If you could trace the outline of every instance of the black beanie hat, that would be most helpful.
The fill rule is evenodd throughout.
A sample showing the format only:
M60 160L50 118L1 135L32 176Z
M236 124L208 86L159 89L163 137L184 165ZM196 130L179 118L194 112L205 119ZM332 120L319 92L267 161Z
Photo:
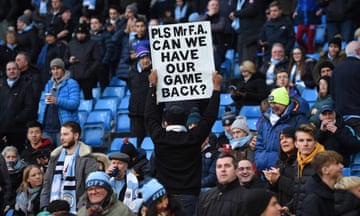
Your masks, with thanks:
M273 196L275 197L275 194L269 190L265 189L252 189L247 192L246 203L247 216L260 216L266 209L270 201Z
M184 108L180 106L176 105L172 105L166 112L166 116L165 118L166 122L170 125L185 125L185 124L187 120L187 115Z

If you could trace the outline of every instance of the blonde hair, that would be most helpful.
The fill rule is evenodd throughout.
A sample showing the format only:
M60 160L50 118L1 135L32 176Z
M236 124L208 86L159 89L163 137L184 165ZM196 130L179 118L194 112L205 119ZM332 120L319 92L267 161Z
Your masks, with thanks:
M256 67L254 63L252 61L246 60L245 62L244 60L240 66L240 71L245 71L249 72L253 74L256 73Z
M346 177L342 177L338 179L335 185L335 189L349 190L350 189L355 187L360 186L360 177L356 176L348 176Z
M34 169L38 169L42 175L43 177L43 182L44 180L44 173L39 166L34 164L30 164L25 168L23 172L23 176L22 181L17 191L20 192L22 190L26 195L30 195L28 193L28 189L32 187L28 181L28 180L30 177L30 171Z

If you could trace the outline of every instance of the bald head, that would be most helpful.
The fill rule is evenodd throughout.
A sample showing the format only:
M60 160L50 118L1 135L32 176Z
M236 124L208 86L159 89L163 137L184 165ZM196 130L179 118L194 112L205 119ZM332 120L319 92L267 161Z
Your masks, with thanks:
M351 43L350 41L346 47L345 51L347 56L355 55L360 57L360 42L358 41L351 41Z

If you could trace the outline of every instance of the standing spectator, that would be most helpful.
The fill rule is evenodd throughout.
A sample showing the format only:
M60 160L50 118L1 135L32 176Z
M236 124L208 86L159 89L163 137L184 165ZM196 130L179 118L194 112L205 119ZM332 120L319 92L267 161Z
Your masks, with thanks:
M7 167L6 162L2 154L0 156L0 176L1 174L0 182L0 186L2 189L0 192L0 197L1 195L2 199L0 199L0 212L6 212L3 210L8 210L10 207L10 200L12 193L12 185L11 181Z
M16 56L21 50L21 48L18 43L17 35L16 31L12 30L7 30L6 32L4 44L0 46L0 77L5 77L6 75L6 64L10 61L14 61Z
M45 22L45 32L52 28L53 29L54 29L56 33L59 33L62 29L61 15L63 11L66 8L64 8L62 0L51 0L50 3L50 8L46 17Z
M18 67L19 68L21 77L31 86L32 90L32 94L34 98L34 102L36 105L36 111L37 109L37 105L38 105L42 89L39 70L34 66L32 65L30 57L28 53L24 52L19 52L16 56L15 60Z
M40 194L43 182L44 174L40 167L36 165L28 165L24 170L22 181L17 193L16 200L15 208L15 212L20 215L35 215L40 212Z
M151 137L155 146L155 156L156 177L165 187L167 191L180 201L188 215L193 215L195 208L195 204L197 201L201 186L201 145L209 134L214 123L217 117L219 104L219 97L222 77L213 72L213 82L214 88L212 96L208 102L207 107L200 120L198 126L190 130L186 129L185 125L187 118L184 108L178 105L173 105L167 110L165 118L167 125L165 130L162 126L163 107L156 102L156 98L155 87L151 87L147 96L147 100L145 108L145 121ZM157 77L156 70L153 70L149 77L150 86L156 86L157 82ZM187 184L182 184L187 181Z
M10 179L11 185L11 195L8 204L13 208L15 204L16 192L22 181L24 169L26 168L27 164L22 160L21 160L20 156L16 147L12 146L6 146L2 152L2 155L5 160Z
M31 86L29 82L26 82L24 78L20 76L20 72L15 62L12 61L6 64L6 73L7 77L2 80L2 84L0 87L0 101L1 99L0 108L0 122L3 122L0 126L0 137L6 140L9 145L13 145L17 147L19 151L22 151L24 147L24 143L26 139L26 123L31 120L35 120L36 116L35 103Z
M311 166L311 162L312 162L316 154L325 150L321 144L316 141L316 129L312 125L308 124L302 124L296 129L295 136L295 144L298 150L297 157L297 162L295 165L296 173L294 183L293 201L290 210L297 215L302 215L302 209L306 192L305 190L305 186L309 180L317 171ZM309 215L308 213L303 215Z
M29 53L30 58L30 62L35 64L37 59L37 57L40 51L41 46L41 42L36 29L32 24L31 26L31 21L29 17L25 15L23 15L18 18L17 23L18 44L22 47L22 49L28 53Z
M220 215L224 216L235 215L245 215L245 198L248 192L244 187L241 187L238 179L236 175L236 170L237 166L235 158L230 154L225 153L221 153L218 158L216 162L216 174L218 182L217 186L203 194L201 196L197 205L196 216L211 216Z
M116 196L110 183L110 177L105 173L101 171L96 171L91 173L90 173L86 180L85 187L85 194L86 204L80 208L77 215L82 216L97 215L110 216L115 215L130 216L134 215L128 207L116 199Z
M145 106L146 102L142 96L147 95L149 88L148 89L149 84L148 77L151 71L151 65L150 52L148 48L146 47L139 46L136 51L137 59L138 59L137 64L132 66L129 74L128 87L131 93L130 97L129 106L129 112L131 131L131 136L137 137L137 147L140 147L143 140L147 133L145 126L144 114Z
M360 182L360 177L356 176L345 176L347 177L342 177L338 179L335 185L335 191L334 195L335 203L335 213L338 215L355 216L360 214L360 196L359 192Z
M96 41L90 39L89 29L87 24L79 24L75 30L75 37L70 42L68 48L66 61L70 64L69 68L71 72L71 77L77 81L83 91L85 99L92 99L92 88L96 87L97 82L96 77L97 70L101 69L100 68L101 62L101 57L98 45Z
M228 87L231 88L231 96L234 101L236 108L236 112L239 113L243 105L259 105L262 100L266 98L269 92L265 83L265 78L264 74L257 72L255 64L251 61L246 60L240 64L241 77L233 80L229 83L232 84Z
M271 191L263 189L253 189L246 198L246 205L247 209L246 212L248 216L277 216L282 215L281 211L282 209L279 203L278 203L276 194L271 192Z
M270 15L271 19L265 22L265 23L260 31L259 38L258 38L260 46L265 49L264 54L265 59L267 62L270 58L270 51L273 46L273 44L277 43L281 43L285 47L284 51L285 51L284 55L288 55L290 52L294 44L294 35L293 24L291 20L287 17L282 15L282 11L279 2L274 1L269 4Z
M99 50L101 57L101 65L99 69L98 69L96 73L97 79L99 81L101 89L104 90L106 86L110 85L109 84L110 78L110 61L112 57L113 51L113 46L111 38L111 34L105 30L103 24L103 20L99 17L93 16L90 20L90 38L98 43Z
M216 186L217 181L216 174L216 161L218 157L219 153L217 149L211 145L215 145L209 140L213 140L216 139L216 135L212 134L210 134L206 139L201 146L202 163L201 176L201 191L203 192L208 190L215 186Z
M91 148L79 140L81 135L81 129L78 123L72 121L64 123L61 127L61 145L52 152L51 155L48 168L45 174L43 187L40 199L40 208L46 208L52 200L63 199L69 201L71 212L74 212L81 207L76 205L85 191L85 180L90 173L97 170L98 168L97 162L90 156L91 152ZM64 188L64 185L72 185L70 186Z
M295 129L291 127L287 127L282 130L280 136L280 144L279 157L277 162L275 166L268 170L263 170L264 175L266 179L270 185L270 189L278 194L278 197L280 205L286 207L288 210L291 203L293 192L293 181L295 174L294 162L296 161L297 154L297 150L295 146Z
M208 11L203 15L199 18L199 21L210 21L211 27L212 38L214 50L214 57L215 69L220 72L220 67L225 58L225 53L226 51L224 42L225 18L226 17L221 16L220 13L220 9L219 2L216 0L210 0L208 3L207 9Z
M317 87L318 97L316 102L311 106L310 111L310 115L309 120L317 126L319 126L320 125L320 121L319 116L321 107L325 105L329 105L333 106L334 102L330 94L330 77L326 76L322 76L319 80Z
M236 49L239 56L239 62L244 62L245 60L249 60L255 62L256 60L258 48L258 36L257 36L261 29L265 21L265 18L263 12L263 0L246 0L242 1L236 1L242 3L241 9L231 12L229 16L231 20L240 19L240 27L237 33L237 47Z
M340 155L334 151L324 151L316 154L314 158L311 163L312 166L316 172L309 180L308 184L305 185L306 195L302 205L301 214L296 214L300 216L304 215L321 216L325 215L332 216L336 216L335 212L334 191L334 187L337 179L342 176L342 172L343 164L341 163L342 159L341 155Z
M332 63L335 66L344 60L346 56L344 52L340 50L342 46L342 41L341 37L337 36L336 36L329 41L328 51L327 51L320 53L320 58L316 65L315 66L312 73L314 81L316 82L319 80L320 76L320 66L324 61L328 61Z
M256 144L255 157L255 163L257 168L261 171L265 169L269 169L274 166L278 157L279 148L280 142L280 133L284 127L291 127L295 128L304 123L308 123L307 117L303 113L299 111L299 105L294 101L290 100L288 92L284 87L280 87L282 88L277 88L272 91L268 98L268 102L270 103L270 108L263 114L263 118L264 117L259 126Z
M51 143L49 139L41 137L43 136L43 128L42 126L39 122L33 121L27 123L27 141L25 144L25 148L21 153L20 151L20 156L26 163L31 164L35 164L39 166L43 169L47 167L48 161L49 160L51 151L55 148L55 145Z
M360 124L359 120L360 116L360 101L356 100L359 96L360 91L360 87L358 84L360 77L359 69L360 65L360 42L356 41L352 41L347 45L346 49L346 53L347 57L340 63L336 66L333 72L331 88L331 94L335 102L336 111L342 116L347 123L355 129L357 135L360 135Z
M312 71L316 63L315 59L310 58L306 58L306 54L303 48L294 48L292 51L289 64L289 72L290 78L289 76L290 85L291 87L295 87L301 94L304 88L313 88L317 85L316 84L313 80L312 73Z
M4 0L2 0L0 3L1 6L0 11L0 38L4 38L5 36L6 31L7 31L9 26L15 26L17 17L22 13L20 6L21 4L19 0L10 1Z
M124 23L124 20L120 18L120 13L118 7L115 5L111 5L108 10L109 16L105 23L106 29L109 32L113 34L116 31L122 28L125 28L123 27Z
M321 23L321 19L322 9L317 5L316 0L297 0L297 6L292 16L295 21L297 25L297 30L295 38L300 47L302 47L308 53L314 53L314 41L316 30L316 25ZM304 33L306 34L307 40L307 45L303 40Z
M133 200L137 199L138 181L136 177L129 168L130 158L127 154L119 152L114 152L109 155L109 160L110 158L111 163L106 172L111 177L110 184L115 192L117 199L124 203L126 205L130 207Z
M45 100L40 101L39 112L39 122L43 125L44 129L44 136L50 139L52 144L59 145L60 143L60 131L61 125L68 121L74 121L78 122L77 110L80 103L80 89L78 83L74 80L70 78L70 72L65 70L65 66L63 60L56 58L51 61L50 65L51 69L52 77L48 82L45 87L44 91L46 95Z
M249 189L260 188L264 188L266 187L266 183L256 174L256 171L253 163L250 161L246 159L243 159L239 161L237 167L237 177L239 181L241 186L246 188Z
M273 87L274 89L275 76L275 72L280 69L287 69L289 66L289 61L286 55L285 56L285 51L284 46L280 43L276 43L272 45L271 52L271 58L262 65L259 70L265 77L265 81L267 86L270 91Z
M57 36L58 40L62 40L66 42L69 42L72 38L73 33L77 20L74 20L72 17L72 13L70 8L64 8L61 13L60 16L60 25L56 28L55 26L54 29L57 34ZM47 30L49 31L51 28L51 27Z

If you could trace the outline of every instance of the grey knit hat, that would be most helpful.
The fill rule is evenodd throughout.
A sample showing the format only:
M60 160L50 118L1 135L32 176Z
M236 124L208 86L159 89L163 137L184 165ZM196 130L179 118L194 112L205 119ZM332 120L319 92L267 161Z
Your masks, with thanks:
M250 130L248 126L246 117L244 116L237 116L234 122L233 122L231 126L231 130L237 128L243 130L249 134L250 132Z
M59 58L57 58L53 59L50 63L50 68L57 67L64 69L65 69L65 65L63 60Z

